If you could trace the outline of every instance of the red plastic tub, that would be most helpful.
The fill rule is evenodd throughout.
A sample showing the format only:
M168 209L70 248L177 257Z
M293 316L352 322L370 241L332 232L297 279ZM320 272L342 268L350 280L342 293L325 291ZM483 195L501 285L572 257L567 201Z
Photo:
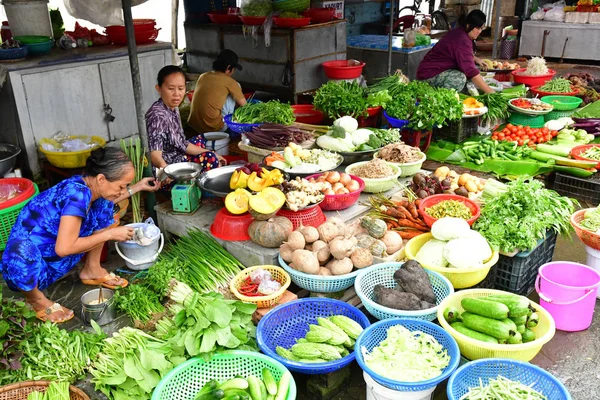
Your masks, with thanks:
M28 199L34 195L35 191L34 185L32 181L28 179L24 178L4 178L0 180L0 187L5 186L12 185L17 186L20 193L14 197L6 201L0 202L0 210L8 208L18 204Z
M553 78L556 74L556 70L549 69L549 73L545 75L536 76L522 75L526 70L526 68L523 68L512 71L513 80L515 83L524 84L531 87L540 86L544 84Z
M312 8L306 11L302 14L307 17L310 17L313 23L325 23L330 21L334 19L334 17L336 10L335 8Z
M325 115L320 111L315 109L311 103L306 105L292 105L291 107L293 111L296 118L296 122L301 123L314 125L318 125L322 123L325 117Z
M243 24L249 26L259 26L263 24L266 20L266 17L259 17L245 16L241 16L240 18Z
M217 11L207 14L212 22L216 24L241 24L241 21L239 15L229 14L228 15L227 11L221 10L222 11Z
M253 221L253 219L249 213L239 214L241 215L235 215L229 212L225 208L221 208L218 212L213 223L210 228L210 231L212 235L219 239L227 241L243 241L250 240L248 233L248 228Z
M274 24L279 27L294 28L298 28L303 27L309 25L311 21L311 17L303 18L280 18L274 17L273 20Z
M458 201L466 205L471 211L473 217L466 221L471 227L480 215L480 208L478 204L467 198L462 196L451 194L437 194L422 199L419 205L418 210L427 225L431 227L437 219L432 217L426 213L426 209L427 209L443 201L450 200Z
M327 61L322 64L326 75L330 79L355 79L360 77L362 73L363 68L366 64L363 62L358 62L358 63L354 60L337 60L333 61Z
M354 192L346 194L330 195L325 195L324 201L319 204L320 208L324 211L334 211L343 210L350 207L355 204L358 200L361 194L364 189L365 185L364 181L359 177L354 175L350 175L352 179L359 183L359 189ZM306 177L307 180L311 178L317 179L320 176L324 174L318 173L313 175Z
M155 41L158 35L159 29L154 29L153 31L147 32L135 32L135 38L136 44L144 44L151 43ZM109 39L113 44L118 45L127 45L127 37L125 33L119 33L113 32L113 33L106 31L107 35Z
M529 88L531 92L535 95L541 98L541 97L548 96L574 96L578 94L578 91L574 91L566 93L562 93L548 92L540 91L539 88L544 85L539 85L537 86Z

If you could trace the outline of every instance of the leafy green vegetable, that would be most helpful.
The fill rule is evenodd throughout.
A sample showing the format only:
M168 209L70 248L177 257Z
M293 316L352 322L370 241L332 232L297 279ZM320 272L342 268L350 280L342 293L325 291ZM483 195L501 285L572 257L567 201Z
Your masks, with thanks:
M296 120L292 109L290 105L282 103L277 100L272 100L264 103L249 103L242 107L237 108L234 112L233 117L234 122L246 124L271 123L287 125L290 125Z
M367 116L367 109L368 107L365 89L356 82L339 81L328 81L325 85L321 86L316 92L313 102L315 108L323 112L329 117L334 119L343 116L351 116L355 118L362 116Z
M22 352L19 346L24 339L30 328L36 314L24 301L7 298L3 298L0 290L0 343L3 343L0 347L0 385L7 383L11 380L5 382L4 378L11 376L11 371L17 370L21 368L20 358L22 357Z
M119 289L115 294L115 301L118 308L130 316L134 321L138 321L142 323L148 322L152 317L152 315L164 312L164 308L160 301L160 297L145 285L139 284L129 284L126 288L121 290L125 293L123 295Z
M400 130L395 128L386 129L370 128L366 128L374 132L381 142L381 147L393 143L397 143L401 141L401 137Z
M488 200L484 203L479 219L475 222L474 229L480 232L488 241L492 248L509 253L515 250L526 251L535 248L539 240L544 238L548 230L552 230L559 234L568 234L572 228L569 221L575 207L579 205L577 201L560 195L551 190L545 189L542 182L535 180L521 179L508 183L506 192L500 192L499 196Z
M589 104L586 106L582 108L573 114L573 117L578 118L600 118L600 100Z
M367 92L370 94L387 91L392 98L397 97L400 93L404 92L406 86L409 82L409 79L399 70L397 70L396 73L387 77L379 79L375 84L367 88Z
M302 16L295 12L286 11L284 12L283 12L277 17L282 18L290 18L294 19L303 18Z
M586 211L584 218L579 224L584 228L589 231L596 232L600 231L600 207L590 210Z
M271 0L245 0L242 4L240 9L242 16L265 17L271 13L272 9L272 4Z
M376 107L380 106L385 107L389 102L393 100L392 96L389 94L388 90L385 90L373 93L369 93L367 97L367 103L368 107Z

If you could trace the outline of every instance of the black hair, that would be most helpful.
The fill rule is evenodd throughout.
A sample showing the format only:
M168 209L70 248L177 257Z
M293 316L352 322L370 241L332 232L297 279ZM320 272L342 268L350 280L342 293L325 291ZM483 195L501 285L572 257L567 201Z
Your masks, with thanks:
M214 71L225 72L226 72L233 67L232 66L228 61L223 59L218 58L213 62L212 66Z
M464 15L459 18L459 22L460 26L464 28L467 33L471 32L475 28L480 28L484 26L486 22L486 15L480 10L472 10L468 15L464 16Z
M174 65L167 65L160 70L158 74L157 79L158 86L162 86L167 77L173 74L179 73L183 75L185 78L185 74L183 70L183 69L178 66Z
M84 175L94 177L103 174L107 180L112 182L117 180L122 177L127 166L134 167L128 156L121 150L117 148L107 147L105 148L100 148L92 151L90 157L87 159L84 171Z

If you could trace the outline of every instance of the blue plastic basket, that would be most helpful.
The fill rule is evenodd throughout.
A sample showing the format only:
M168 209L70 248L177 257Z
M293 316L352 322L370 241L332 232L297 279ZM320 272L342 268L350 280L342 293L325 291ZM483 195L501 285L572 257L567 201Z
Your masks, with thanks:
M356 341L355 348L356 359L361 368L374 380L381 385L393 390L409 392L422 391L433 388L449 377L458 366L460 362L460 353L459 348L455 340L444 330L438 325L428 321L405 318L400 319L391 319L380 321L365 329ZM400 324L411 331L421 331L434 337L448 352L451 359L449 364L444 370L442 374L435 378L429 380L417 382L405 382L393 380L382 376L375 372L366 365L363 354L363 350L371 351L387 338L387 331L389 328Z
M500 375L510 380L517 381L529 386L545 395L550 400L568 400L572 399L564 385L553 376L541 368L526 362L504 359L481 359L466 364L460 367L450 378L447 385L447 396L449 400L459 400L468 392L470 387L480 386L480 383L486 386L490 378L496 378Z
M21 59L26 57L28 53L28 48L24 45L18 48L4 49L0 49L0 60L8 61L11 60L16 60Z
M344 315L359 323L364 329L370 325L368 318L359 310L355 307L342 301L324 298L305 298L280 305L265 315L260 321L257 327L257 342L261 351L286 366L289 370L305 374L322 374L332 372L340 369L352 362L355 358L354 352L340 359L323 363L301 363L285 359L276 353L276 347L280 346L288 349L296 343L296 339L305 337L309 329L309 324L317 324L317 317L329 317L335 315Z
M378 264L367 270L361 270L358 275L355 281L355 287L356 293L369 313L380 320L395 318L412 318L429 321L434 321L437 317L437 310L440 303L446 298L454 293L454 289L449 280L437 272L425 270L429 277L436 297L436 306L428 309L415 311L398 310L383 306L374 301L374 287L379 284L389 288L393 288L397 285L393 278L395 272L402 267L403 263L399 262L386 263Z
M246 124L236 123L232 121L233 115L234 114L230 114L224 117L224 121L228 128L232 131L239 134L252 131L253 128L256 127L260 126L260 124Z
M278 258L280 266L288 273L295 284L301 288L314 292L321 293L335 293L347 289L353 285L360 270L354 271L348 274L333 276L324 276L304 273L290 267L279 255ZM368 267L365 269L369 269L373 267Z
M408 125L410 121L408 120L404 120L393 118L390 116L384 111L384 115L387 120L392 127L395 128L401 129L407 126L409 126Z

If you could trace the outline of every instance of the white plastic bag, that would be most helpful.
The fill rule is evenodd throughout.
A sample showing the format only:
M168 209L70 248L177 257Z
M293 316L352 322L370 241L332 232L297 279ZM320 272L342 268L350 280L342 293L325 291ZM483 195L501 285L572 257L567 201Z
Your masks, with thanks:
M121 0L64 0L65 7L70 15L76 18L83 19L95 24L105 27L112 25L123 25L124 23L122 12L122 4ZM149 0L132 0L132 6L136 6L144 3Z
M544 18L545 21L562 22L564 22L565 18L565 13L563 8L559 7L555 7L545 13Z
M539 21L544 19L545 13L543 9L539 8L537 8L539 9L530 16L530 19L535 21Z

